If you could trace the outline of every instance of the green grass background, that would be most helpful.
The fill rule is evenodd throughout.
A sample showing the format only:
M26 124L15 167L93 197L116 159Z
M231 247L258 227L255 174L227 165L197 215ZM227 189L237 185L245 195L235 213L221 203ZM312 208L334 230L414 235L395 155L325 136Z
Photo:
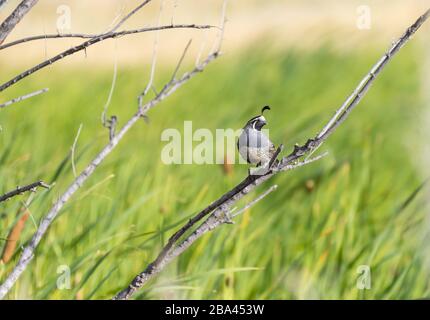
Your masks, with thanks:
M423 58L418 47L408 46L390 64L357 109L320 150L329 152L329 156L307 167L278 175L251 194L240 205L250 200L273 184L280 185L276 191L236 220L236 224L223 226L204 236L134 296L139 299L191 298L196 299L389 299L429 297L428 231L425 192L415 192L425 179L417 167L412 150L418 151L423 142L414 137L424 104L420 94L420 62ZM150 124L138 123L95 173L64 207L37 250L36 257L11 291L7 298L54 299L109 299L155 258L168 236L190 217L237 183L246 175L247 166L235 165L232 175L225 175L220 165L164 165L160 159L162 131L166 128L183 129L183 120L192 120L194 128L239 128L266 103L273 107L267 115L272 141L285 144L287 153L296 142L301 143L316 133L379 57L385 48L338 52L329 45L313 52L290 50L279 52L250 48L240 54L223 56L172 96L150 112ZM40 190L31 205L32 219L28 220L20 240L22 247L34 232L37 223L73 179L70 150L79 125L84 124L76 152L76 168L81 171L107 141L107 133L100 123L100 114L110 89L112 70L81 69L71 70L58 65L33 76L7 91L4 100L45 86L51 88L48 93L1 110L0 157L0 193L39 179L56 185L49 191ZM145 84L149 68L122 68L120 64L116 86L109 111L117 115L121 126L136 109L136 97ZM5 239L15 220L17 211L29 195L23 195L0 206L0 238ZM371 290L359 290L356 285L359 265L369 265L371 272ZM57 267L67 265L71 270L71 290L57 290ZM8 265L0 265L0 282L4 279L19 257L20 247ZM162 67L157 73L156 84L159 88L170 75L171 69ZM9 67L3 73L6 77L18 71ZM312 190L305 187L311 181L315 186Z

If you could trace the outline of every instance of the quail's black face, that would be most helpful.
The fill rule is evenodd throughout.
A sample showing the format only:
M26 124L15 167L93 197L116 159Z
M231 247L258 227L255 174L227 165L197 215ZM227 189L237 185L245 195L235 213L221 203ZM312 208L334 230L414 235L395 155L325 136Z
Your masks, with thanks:
M260 115L253 118L248 121L247 126L248 126L259 131L267 124L265 117L261 115Z

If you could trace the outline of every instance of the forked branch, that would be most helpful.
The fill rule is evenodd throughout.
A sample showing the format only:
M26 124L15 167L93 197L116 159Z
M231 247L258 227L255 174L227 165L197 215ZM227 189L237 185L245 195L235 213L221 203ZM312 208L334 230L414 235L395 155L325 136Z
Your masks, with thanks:
M48 212L42 219L39 226L28 245L24 249L17 264L5 280L0 286L0 300L6 295L24 271L34 256L34 252L51 224L65 204L93 173L96 169L114 149L130 129L156 105L168 97L197 74L203 71L207 65L219 56L219 51L209 54L203 62L190 71L185 73L179 79L172 78L155 97L144 105L138 108L138 110L90 163L71 184L59 198Z
M193 29L207 29L213 27L209 25L183 24L174 24L152 27L148 27L129 30L117 31L129 18L135 14L153 0L146 0L141 2L138 6L131 11L107 32L95 35L75 34L65 36L84 38L90 37L88 40L76 46L70 48L60 53L55 56L40 63L30 68L4 83L0 85L0 92L22 80L32 74L66 57L86 49L95 44L108 39L117 38L127 35L141 33L163 30L188 28ZM21 39L0 47L2 49L21 43L33 40L41 39L42 35L33 37ZM43 36L44 39L51 38L57 38L66 37L63 35L50 35L48 36ZM28 0L26 1L30 2L32 1Z
M116 295L113 299L128 299L149 280L163 269L172 259L180 254L194 242L197 238L218 226L230 221L224 217L229 212L232 205L242 198L257 186L280 172L290 170L308 164L321 158L321 156L309 160L299 161L302 157L311 155L346 119L353 109L357 106L377 77L386 65L428 18L430 14L430 8L412 25L408 28L404 34L396 41L363 79L334 115L314 138L309 139L305 144L295 146L293 151L278 162L273 164L273 168L263 175L252 175L248 176L234 188L229 191L191 218L187 223L171 236L155 260L151 263L139 274L135 277L127 287ZM194 228L197 223L208 215L209 216L191 235L180 241L187 232Z

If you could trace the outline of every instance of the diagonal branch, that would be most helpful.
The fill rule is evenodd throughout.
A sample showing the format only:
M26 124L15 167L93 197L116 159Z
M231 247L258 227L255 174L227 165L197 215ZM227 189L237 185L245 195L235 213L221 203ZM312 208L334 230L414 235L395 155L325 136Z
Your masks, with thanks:
M41 69L42 69L62 59L75 53L83 50L99 42L112 38L117 38L126 35L155 31L159 30L176 29L186 28L197 29L207 29L213 27L209 25L183 24L178 24L176 25L167 25L156 27L151 27L129 30L122 31L118 32L110 32L103 34L99 35L84 42L67 50L66 50L51 58L46 60L39 64L25 71L6 82L0 85L0 92L15 84L25 78Z
M151 65L149 79L145 88L142 93L138 96L138 107L141 108L143 103L143 99L147 94L150 89L153 88L153 84L155 72L155 70L157 63L158 48L159 36L159 31L155 32L153 48ZM159 10L157 22L158 27L161 23L161 18L163 9L164 1L165 0L162 0L160 4L160 8ZM148 117L143 119L148 120Z
M20 21L31 9L38 1L39 0L23 0L12 13L0 26L0 43L1 45L9 34L15 27ZM4 5L3 1L0 5Z
M177 240L172 243L170 242L173 237L169 239L168 243L156 259L146 267L144 271L137 275L128 286L117 294L113 299L116 300L124 300L128 299L149 280L161 271L175 257L179 255L201 236L207 232L212 230L220 225L227 223L228 224L232 223L228 213L233 204L245 196L257 186L271 177L274 173L269 174L261 177L257 182L257 180L240 190L237 187L226 194L231 194L234 189L235 193L229 197L223 196L224 201L221 205L217 206L205 221L192 233L178 244L176 243L180 238L179 233L182 235L193 227L197 222L203 218L197 219L192 218L194 222L191 226L186 229L183 227L176 234ZM298 168L316 161L325 156L325 154L302 162L283 167L283 171L292 170ZM251 203L258 202L277 187L273 186ZM233 216L233 217L239 214L249 206L249 204Z
M113 32L119 29L127 20L141 9L151 1L152 0L144 0L136 7L132 10L117 23L111 30L111 32Z
M430 8L412 25L405 32L390 48L378 62L373 67L370 72L366 75L353 92L342 105L335 114L315 137L310 139L302 146L296 145L291 153L283 158L269 171L263 175L249 175L235 187L223 195L193 217L182 227L170 237L167 243L163 248L157 258L146 267L144 271L137 275L132 281L129 286L117 294L113 299L128 299L154 275L161 271L168 262L172 260L177 249L185 245L188 247L188 238L178 245L178 241L200 221L205 217L210 214L208 218L199 228L207 225L211 221L218 219L220 213L227 212L232 205L256 187L273 176L282 171L287 171L314 161L319 159L321 156L313 159L296 162L302 157L311 153L315 150L343 123L354 108L362 99L377 77L386 65L430 16Z
M10 105L27 99L38 95L46 92L50 89L47 88L43 88L45 89L38 90L34 92L27 94L21 96L0 104L0 109L6 107Z
M50 186L42 181L37 181L37 182L21 187L17 187L16 189L5 194L1 196L0 197L0 202L6 201L7 200L11 198L24 193L30 191L34 192L38 187L48 188L49 190Z
M156 266L149 265L143 272L133 279L129 286L117 294L113 299L116 300L124 300L128 299L149 280L161 271L168 263L181 254L203 235L213 230L223 224L227 224L231 223L230 217L226 213L227 209L223 210L218 210L209 216L209 218L203 222L199 227L184 240L173 250L169 252L167 256ZM238 214L248 209L264 198L278 187L274 185L248 204L237 213Z
M96 34L86 34L72 33L70 34L61 34L41 35L28 37L14 41L4 45L0 46L0 50L4 49L11 46L35 40L45 39L52 38L96 38L106 33ZM113 33L121 27L127 20L141 9L152 0L146 0L142 2L136 7L132 10L116 24L114 26L108 33Z

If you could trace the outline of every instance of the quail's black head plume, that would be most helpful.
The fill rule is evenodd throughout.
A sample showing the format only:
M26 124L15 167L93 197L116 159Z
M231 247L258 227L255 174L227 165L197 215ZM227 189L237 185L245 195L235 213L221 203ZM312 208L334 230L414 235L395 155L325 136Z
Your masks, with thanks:
M269 106L267 105L263 107L261 111L261 115L263 115L264 111L267 110L271 110Z

